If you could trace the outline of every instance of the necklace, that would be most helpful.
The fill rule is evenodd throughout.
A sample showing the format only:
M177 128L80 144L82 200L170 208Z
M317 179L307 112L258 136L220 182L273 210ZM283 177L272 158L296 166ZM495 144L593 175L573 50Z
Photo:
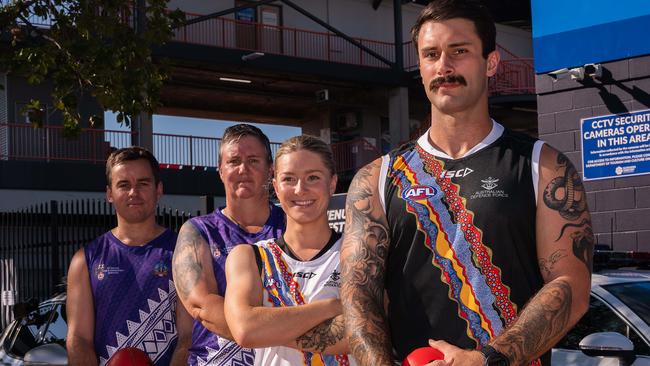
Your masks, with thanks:
M242 224L237 220L225 211L225 207L224 209L221 209L220 212L227 218L234 223L241 229L247 232L251 233L247 228L247 226ZM258 225L248 225L258 227L261 229L264 225L256 226Z
M221 213L227 218L234 223L239 227L243 229L245 229L245 226L243 225L233 217L227 213L226 214L225 208L221 210Z

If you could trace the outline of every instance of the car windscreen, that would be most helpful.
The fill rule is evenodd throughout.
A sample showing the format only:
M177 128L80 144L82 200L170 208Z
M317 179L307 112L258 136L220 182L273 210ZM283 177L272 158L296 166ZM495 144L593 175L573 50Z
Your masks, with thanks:
M621 283L601 286L626 305L638 316L646 323L650 325L650 300L650 281L643 281L639 282Z
M14 331L9 336L5 345L6 350L11 354L22 358L31 349L42 344L55 343L65 346L65 337L67 328L66 324L65 307L61 304L48 303L40 306L39 309L30 313L24 318L20 319Z

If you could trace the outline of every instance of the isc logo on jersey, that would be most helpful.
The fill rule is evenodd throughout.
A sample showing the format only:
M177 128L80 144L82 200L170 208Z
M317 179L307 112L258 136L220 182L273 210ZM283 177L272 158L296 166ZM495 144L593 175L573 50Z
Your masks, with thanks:
M402 193L402 197L406 200L411 200L415 201L425 199L429 197L435 196L437 194L437 190L431 186L417 185L411 187Z

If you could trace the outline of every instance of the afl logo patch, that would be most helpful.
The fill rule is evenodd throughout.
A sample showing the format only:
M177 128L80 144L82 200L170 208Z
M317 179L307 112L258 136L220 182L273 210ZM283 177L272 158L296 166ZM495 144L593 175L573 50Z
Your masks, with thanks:
M425 199L429 197L435 196L438 192L436 189L430 186L416 185L409 188L402 193L402 198L406 200L420 200Z

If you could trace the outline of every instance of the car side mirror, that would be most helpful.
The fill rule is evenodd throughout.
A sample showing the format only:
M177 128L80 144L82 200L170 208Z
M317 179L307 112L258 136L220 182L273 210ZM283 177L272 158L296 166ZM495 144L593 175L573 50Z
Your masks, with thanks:
M634 346L630 339L619 333L613 332L600 332L591 334L585 337L580 341L579 346L580 350L586 355L592 357L611 357L618 358L620 366L629 366L637 359L634 350Z
M68 359L66 350L61 345L54 343L42 345L29 350L24 357L24 365L27 366L45 365L60 366L68 366Z
M37 300L32 298L25 302L21 302L17 303L13 306L13 311L14 319L20 319L26 317L30 313L38 309L39 304Z

